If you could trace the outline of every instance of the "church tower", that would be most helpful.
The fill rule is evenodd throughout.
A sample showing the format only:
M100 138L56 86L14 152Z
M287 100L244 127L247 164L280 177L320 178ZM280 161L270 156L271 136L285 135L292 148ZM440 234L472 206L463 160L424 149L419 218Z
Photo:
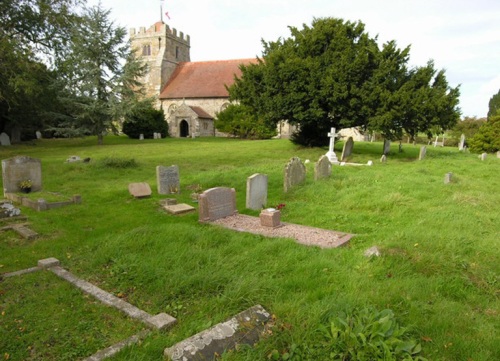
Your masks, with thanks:
M139 57L147 64L148 68L147 72L142 80L146 90L146 96L158 97L162 89L176 68L179 62L190 62L190 39L189 35L184 36L182 32L178 34L175 28L171 29L168 25L162 22L157 22L148 29L141 27L137 32L135 28L130 29L130 37L132 49L134 49Z

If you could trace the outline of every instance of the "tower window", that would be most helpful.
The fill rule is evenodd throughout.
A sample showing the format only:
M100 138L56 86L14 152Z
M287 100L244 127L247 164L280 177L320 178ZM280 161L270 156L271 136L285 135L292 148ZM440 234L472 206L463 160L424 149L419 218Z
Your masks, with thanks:
M179 57L179 48L180 47L176 46L176 53L175 56L177 60Z
M144 45L142 48L142 54L143 56L147 56L151 55L151 45Z

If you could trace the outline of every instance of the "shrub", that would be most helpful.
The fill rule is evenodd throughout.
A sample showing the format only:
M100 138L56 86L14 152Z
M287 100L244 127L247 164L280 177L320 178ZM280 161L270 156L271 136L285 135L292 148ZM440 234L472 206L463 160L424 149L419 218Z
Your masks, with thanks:
M244 139L268 139L276 135L276 127L273 125L268 125L256 117L249 108L243 105L231 104L224 110L217 114L216 123L216 128L220 131Z
M162 109L159 110L154 108L150 102L140 102L131 113L125 117L122 128L123 133L127 135L130 138L139 139L141 133L146 138L153 138L153 133L161 133L162 138L167 137L168 135L168 123L166 122L164 113Z
M477 132L468 142L471 151L479 153L482 152L487 152L491 153L496 152L500 150L500 115L498 115L490 118L481 126Z

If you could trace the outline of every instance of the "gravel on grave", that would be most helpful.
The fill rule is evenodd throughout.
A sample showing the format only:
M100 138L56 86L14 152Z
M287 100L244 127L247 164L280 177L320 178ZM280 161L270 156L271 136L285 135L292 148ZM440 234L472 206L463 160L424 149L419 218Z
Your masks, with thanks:
M295 239L298 243L310 246L318 246L322 248L334 248L346 245L353 236L352 234L345 233L329 230L294 224L281 222L281 226L273 228L269 227L261 226L259 217L254 217L246 215L237 214L232 216L227 217L216 220L210 223L215 224L238 231L252 233L272 237L291 238Z

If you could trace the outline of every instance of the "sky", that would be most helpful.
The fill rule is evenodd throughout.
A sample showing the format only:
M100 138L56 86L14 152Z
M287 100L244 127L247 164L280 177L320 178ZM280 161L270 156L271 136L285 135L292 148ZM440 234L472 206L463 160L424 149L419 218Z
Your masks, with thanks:
M365 30L373 37L378 36L379 45L394 39L400 49L411 45L409 66L424 66L430 60L434 61L436 70L444 69L450 87L461 86L460 106L463 116L487 117L489 99L500 90L500 0L336 0L100 0L102 6L111 10L111 17L117 25L129 28L149 27L161 18L171 27L190 36L191 46L191 61L224 60L228 59L251 58L262 55L263 46L261 40L273 41L290 36L289 26L302 28L303 24L311 25L313 18L335 17L351 21L362 21L365 25ZM99 0L88 0L88 5L96 5Z

